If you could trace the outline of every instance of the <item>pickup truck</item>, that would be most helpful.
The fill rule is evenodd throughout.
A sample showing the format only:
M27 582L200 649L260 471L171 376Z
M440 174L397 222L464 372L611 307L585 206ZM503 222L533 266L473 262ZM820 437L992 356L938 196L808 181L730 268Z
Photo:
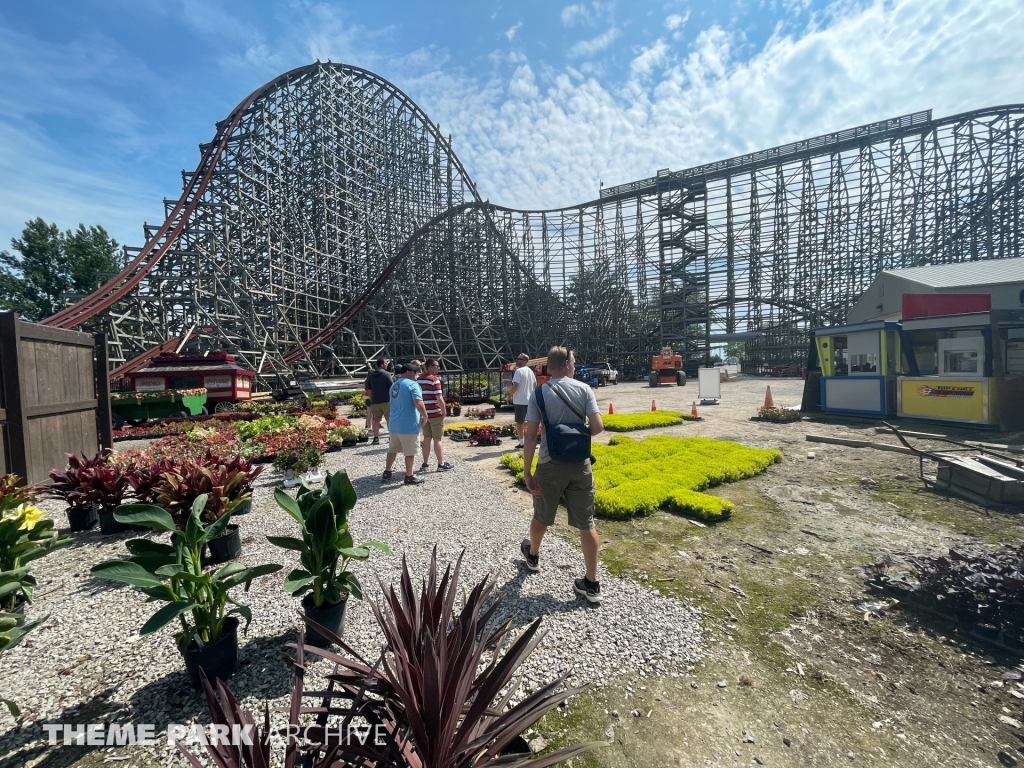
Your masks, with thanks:
M602 361L591 364L594 372L598 379L599 385L602 386L608 383L617 385L619 380L619 373L607 363Z

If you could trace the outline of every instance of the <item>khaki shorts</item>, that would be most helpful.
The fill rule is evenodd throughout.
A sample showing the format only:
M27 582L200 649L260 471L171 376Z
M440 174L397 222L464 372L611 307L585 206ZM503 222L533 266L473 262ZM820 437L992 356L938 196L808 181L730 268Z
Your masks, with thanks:
M435 440L441 440L443 436L444 423L445 419L443 416L423 421L421 425L422 434L424 441Z
M541 489L541 497L533 497L534 509L534 519L546 526L554 525L559 502L563 497L568 513L568 524L576 529L586 530L594 528L594 508L595 490L590 462L575 463L555 461L538 463L534 476Z
M373 418L374 422L379 423L382 416L385 420L389 420L390 414L390 402L385 402L387 403L371 404L368 408L368 414Z
M394 454L401 453L406 456L413 456L417 454L420 447L418 433L401 433L389 432L389 444L388 453Z

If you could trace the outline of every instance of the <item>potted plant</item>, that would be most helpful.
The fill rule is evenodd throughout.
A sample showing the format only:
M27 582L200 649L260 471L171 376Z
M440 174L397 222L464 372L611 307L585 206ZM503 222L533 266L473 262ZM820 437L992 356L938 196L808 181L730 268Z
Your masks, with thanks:
M209 496L202 494L196 498L184 526L179 529L169 511L154 505L123 505L114 512L119 521L175 534L173 546L146 539L133 539L126 543L132 557L128 560L107 561L94 566L91 571L93 576L132 585L148 596L148 601L161 601L165 603L139 630L140 636L148 635L177 620L178 630L174 637L193 684L199 687L199 669L210 679L230 677L237 666L237 615L245 619L245 631L251 620L251 609L231 596L231 590L240 585L247 591L255 578L281 570L278 564L265 564L249 567L234 561L215 571L203 570L201 558L203 547L220 535L229 523L231 515L227 512L207 526L202 519Z
M16 475L10 474L0 477L0 619L9 614L17 614L14 618L17 625L22 625L25 603L30 602L36 582L30 571L30 563L56 549L71 543L72 538L58 535L52 520L46 518L44 512L34 505L35 495L31 490L17 485L20 478Z
M50 471L50 478L54 482L44 490L48 495L64 500L68 505L67 513L72 531L88 530L99 520L102 533L106 535L117 533L127 529L113 518L113 510L122 503L130 485L131 472L111 461L112 453L109 449L102 449L92 459L68 454L68 467L64 472Z
M262 471L262 467L253 467L252 461L237 456L226 460L208 453L205 457L196 460L186 459L170 471L163 473L161 481L152 489L156 503L170 513L178 526L183 528L196 498L203 494L208 497L203 513L204 523L213 523L222 517L251 506L251 490L253 481ZM230 524L208 544L211 563L227 562L241 554L241 541L237 524Z
M345 470L327 474L323 487L313 490L304 482L295 500L279 488L274 493L279 506L291 515L299 525L301 538L272 536L267 539L276 546L299 552L301 567L290 572L284 582L285 590L295 596L303 596L302 604L306 617L337 635L341 635L349 594L361 600L362 592L358 578L348 568L349 562L368 559L371 547L390 555L390 547L375 540L356 546L349 531L348 517L358 498ZM329 641L322 634L311 629L307 641L319 647L328 647Z
M323 458L321 451L316 447L308 445L305 446L285 449L275 454L273 465L284 474L283 487L290 488L300 485L302 481L302 476L321 465ZM307 480L318 481L308 477Z

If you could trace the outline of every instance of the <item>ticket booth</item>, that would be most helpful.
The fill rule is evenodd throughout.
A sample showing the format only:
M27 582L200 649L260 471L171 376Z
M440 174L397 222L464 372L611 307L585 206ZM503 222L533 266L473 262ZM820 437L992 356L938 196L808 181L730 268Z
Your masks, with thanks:
M898 323L890 321L872 321L850 325L815 329L813 333L822 373L820 395L822 411L831 413L883 417L896 413L896 383L901 353Z
M997 424L997 412L994 406L992 386L992 350L989 312L977 312L964 314L920 318L904 320L902 329L907 353L907 374L900 377L898 391L898 416L979 425Z

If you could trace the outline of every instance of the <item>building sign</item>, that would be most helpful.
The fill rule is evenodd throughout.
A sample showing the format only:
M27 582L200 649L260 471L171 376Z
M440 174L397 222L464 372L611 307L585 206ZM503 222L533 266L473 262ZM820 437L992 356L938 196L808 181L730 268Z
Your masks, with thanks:
M165 388L165 379L162 377L151 377L147 378L137 378L135 381L135 390L144 392L147 391L163 391Z
M232 386L232 375L209 375L205 377L205 387L208 389L230 389Z
M901 377L899 381L900 397L899 415L989 424L988 388L990 380L982 378L969 380Z

